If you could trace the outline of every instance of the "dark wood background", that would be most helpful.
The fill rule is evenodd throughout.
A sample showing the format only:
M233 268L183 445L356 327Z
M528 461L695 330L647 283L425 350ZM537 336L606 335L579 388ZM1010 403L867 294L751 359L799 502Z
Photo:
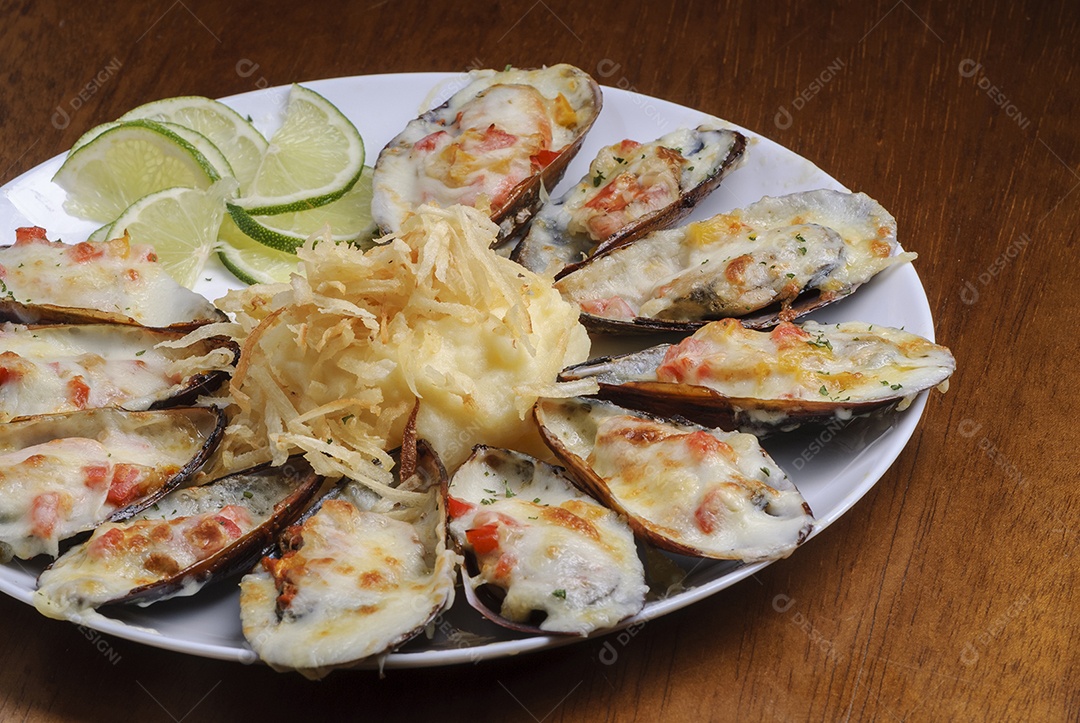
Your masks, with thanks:
M586 720L1075 720L1080 718L1077 585L1078 435L1073 424L1080 368L1072 315L1080 299L1077 284L1080 166L1080 6L1069 1L965 4L914 0L803 4L765 0L739 5L528 0L494 3L257 3L163 0L102 7L95 3L0 2L0 184L68 148L82 132L151 99L190 93L218 97L269 85L355 74L572 63L615 85L701 109L756 130L807 157L844 183L877 198L899 218L903 246L920 254L916 265L934 309L938 340L952 347L960 365L948 395L934 395L908 448L871 492L842 519L794 555L732 589L641 628L631 639L604 638L517 659L430 671L336 673L319 684L259 667L204 660L107 638L108 654L73 625L46 620L16 600L0 600L0 720L256 720L289 717L571 721ZM107 67L107 79L91 92L86 88Z

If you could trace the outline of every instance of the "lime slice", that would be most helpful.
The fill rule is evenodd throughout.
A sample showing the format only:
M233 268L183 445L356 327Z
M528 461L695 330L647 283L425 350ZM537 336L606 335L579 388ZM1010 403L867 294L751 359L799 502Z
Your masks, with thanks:
M106 223L91 233L87 239L87 241L94 242L103 242L111 239L108 235L112 225L111 223Z
M145 120L136 120L110 124L67 158L52 180L67 191L66 210L74 215L101 222L112 221L130 205L147 194L175 186L206 188L224 175L234 175L226 159L212 143L199 133L174 124Z
M296 255L276 250L259 243L248 237L226 216L222 222L219 234L219 258L230 272L240 280L247 284L263 283L288 282L292 272L299 273L298 265L299 261Z
M113 223L107 235L110 239L122 236L126 229L132 243L153 245L159 264L181 285L192 288L215 245L225 212L223 201L226 195L235 192L236 180L222 179L206 190L178 187L161 190L136 201Z
M181 125L198 132L210 140L227 159L240 185L241 193L245 192L254 177L260 162L269 145L265 138L241 115L222 103L208 98L196 96L184 96L155 101L138 107L120 117L120 121L145 119L170 122Z
M338 109L317 93L293 84L283 125L274 135L246 195L233 203L251 216L276 214L300 211L325 205L341 197L355 184L361 173L365 156L363 142L356 128Z
M294 252L313 234L322 232L328 224L331 232L330 238L336 242L362 243L376 236L377 228L371 217L372 183L372 168L365 167L359 179L350 190L337 200L319 207L302 211L266 216L252 216L238 206L230 204L229 211L232 218L241 231L258 242L281 251Z

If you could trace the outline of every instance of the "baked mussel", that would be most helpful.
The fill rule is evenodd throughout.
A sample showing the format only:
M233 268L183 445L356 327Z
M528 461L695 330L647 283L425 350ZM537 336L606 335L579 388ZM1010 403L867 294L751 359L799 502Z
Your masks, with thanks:
M579 398L562 400L540 399L533 409L543 439L584 489L626 517L635 534L655 546L679 554L718 559L753 561L786 557L809 536L815 522L807 502L781 468L766 453L753 435L708 428L675 418L667 420L594 399Z
M585 72L566 63L538 69L476 70L469 72L469 83L441 105L415 119L382 150L374 168L372 217L384 233L400 231L403 221L425 202L445 207L456 204L488 209L503 239L531 218L541 203L541 188L554 189L600 112L602 101L599 85Z
M33 602L40 612L54 618L78 618L88 610L107 605L135 603L145 605L176 596L193 595L209 582L246 570L274 546L277 533L297 518L320 488L322 479L302 457L293 457L280 467L265 466L231 475L205 485L175 490L145 510L121 522L108 522L98 527L87 541L69 550L41 573Z
M152 246L130 244L127 235L104 242L84 242L72 245L47 239L45 230L39 227L24 227L16 230L15 244L0 247L0 321L11 321L25 324L109 322L188 331L204 324L229 320L210 301L174 281L156 260Z
M747 327L763 328L788 321L850 294L883 269L915 259L915 253L898 252L895 220L882 206L865 194L817 190L776 197L766 197L747 207L675 229L654 232L634 242L595 257L555 283L563 296L581 306L583 324L594 330L618 333L691 330L720 318L739 317Z
M60 542L107 521L122 521L145 509L192 477L219 443L225 424L224 414L216 408L184 407L164 410L133 412L107 408L56 415L42 415L0 425L0 560L7 562L12 556L27 559L42 553L57 556Z
M96 324L29 326L7 323L0 326L0 423L23 417L113 406L135 411L190 404L201 394L212 392L228 378L239 354L239 345L223 336L193 339L180 332L117 324Z
M681 128L648 143L625 140L600 150L585 176L562 196L548 200L531 221L526 235L515 248L511 257L534 272L561 277L575 268L588 257L627 243L653 231L671 227L692 211L696 204L717 188L726 176L742 163L747 144L747 138L736 131L702 125L693 129Z
M256 654L275 670L295 670L310 678L321 678L335 668L349 667L398 647L423 630L453 600L458 556L446 547L446 520L441 491L447 475L432 448L421 440L414 463L403 461L398 484L388 497L359 482L347 480L321 499L309 514L280 534L279 550L266 557L241 581L240 603L243 634Z
M634 536L623 518L578 490L562 470L515 451L476 446L471 457L457 469L447 489L448 528L464 559L465 595L473 607L500 625L525 632L587 635L595 630L609 628L642 609L647 591L642 562L638 557Z
M664 344L621 356L600 358L567 368L559 376L560 382L594 377L600 385L599 398L662 415L680 415L701 424L757 434L791 430L801 425L906 408L918 393L936 386L944 392L955 367L955 359L948 349L904 330L862 322L831 324L782 322L769 332L747 329L734 318L709 323L678 344Z

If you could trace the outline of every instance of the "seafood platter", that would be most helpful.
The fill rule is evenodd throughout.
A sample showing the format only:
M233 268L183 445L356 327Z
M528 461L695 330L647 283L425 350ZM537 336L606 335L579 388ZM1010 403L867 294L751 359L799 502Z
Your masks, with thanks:
M112 238L84 242L96 226L71 215L53 178L64 157L47 162L5 185L0 212L0 477L0 589L51 616L165 648L322 677L337 668L418 667L476 661L567 644L643 623L702 599L795 552L866 494L904 447L933 389L945 391L956 361L934 340L931 312L892 213L864 192L850 191L805 159L746 129L681 106L600 85L581 68L556 67L345 78L303 84L341 108L371 149L371 237L343 243L317 234L296 250L299 271L289 281L244 286L211 260L192 291L161 272L154 251L113 228ZM270 138L290 89L277 88L223 99Z

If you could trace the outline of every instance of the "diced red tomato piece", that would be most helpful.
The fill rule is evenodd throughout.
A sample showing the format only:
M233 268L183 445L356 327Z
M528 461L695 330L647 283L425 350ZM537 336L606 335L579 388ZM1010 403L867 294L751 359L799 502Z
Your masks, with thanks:
M107 465L91 465L83 468L83 472L85 476L85 487L95 490L103 488L108 478L109 468Z
M437 131L426 136L415 143L413 147L417 150L422 151L430 151L434 149L438 143L441 137L448 135L446 131Z
M124 541L124 532L119 528L112 528L97 537L91 541L87 548L87 555L92 559L99 559L119 549Z
M635 176L629 173L621 173L605 186L600 192L584 205L589 208L602 210L610 212L623 210L641 195L643 190Z
M668 348L662 363L657 368L657 377L660 381L671 382L679 382L686 381L691 375L691 371L695 369L708 349L707 344L691 336Z
M799 327L789 322L784 321L775 327L770 334L771 337L780 349L790 348L795 345L804 343L809 340L810 335Z
M221 525L230 539L238 539L243 533L243 532L240 526L230 518L223 515L216 515L213 519Z
M15 245L24 245L42 241L47 241L45 228L35 226L33 227L21 227L16 229L16 240Z
M467 540L477 554L482 555L492 552L498 548L499 540L498 532L499 526L497 523L491 523L465 531Z
M625 300L618 296L605 299L594 299L581 302L582 310L593 315L611 319L632 320L636 315L632 308Z
M51 537L60 519L61 495L55 492L39 494L32 500L30 513L31 523L31 534L42 539Z
M517 136L510 134L492 124L485 131L476 149L483 151L491 151L512 147L517 140Z
M77 409L84 409L88 401L90 389L84 378L79 374L68 381L67 385L68 399Z
M686 444L695 460L700 462L717 455L721 455L728 458L732 457L734 453L731 446L705 431L695 431L685 436Z
M469 513L476 506L470 503L448 495L448 515L453 518L461 517Z
M84 263L104 256L105 250L100 244L89 242L82 242L70 248L68 252L69 257L76 263Z
M141 471L139 466L121 463L115 466L113 477L106 500L110 504L119 507L125 506L137 499L141 491Z
M539 168L544 169L560 156L560 152L546 149L543 149L530 156L531 162Z
M718 514L723 503L718 490L714 489L707 493L698 507L695 512L695 519L700 530L705 534L712 534L719 526L719 516Z
M508 577L510 573L513 569L516 563L516 558L508 554L502 554L497 563L493 574L496 579L502 579Z

